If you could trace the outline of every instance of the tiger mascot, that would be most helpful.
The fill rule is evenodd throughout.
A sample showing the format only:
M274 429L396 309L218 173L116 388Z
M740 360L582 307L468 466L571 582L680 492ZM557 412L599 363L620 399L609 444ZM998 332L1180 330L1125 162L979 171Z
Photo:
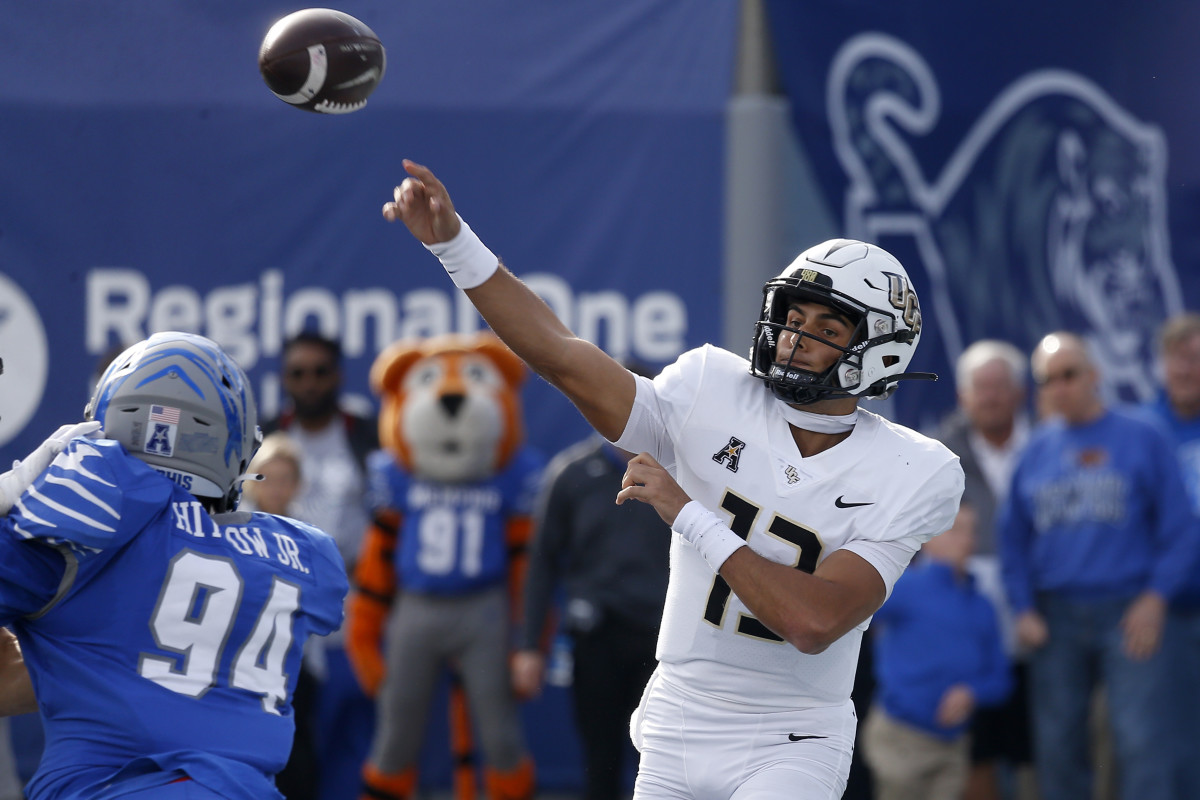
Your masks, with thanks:
M398 342L381 352L370 370L371 389L381 398L380 437L383 448L369 462L373 515L356 568L347 626L347 648L358 679L377 704L377 726L364 772L364 800L412 799L417 789L417 767L431 699L446 669L452 673L450 711L457 800L475 798L474 731L483 755L483 788L489 800L523 800L534 796L534 766L525 743L509 673L510 627L516 622L533 509L544 461L525 445L519 394L527 368L496 336L485 333Z

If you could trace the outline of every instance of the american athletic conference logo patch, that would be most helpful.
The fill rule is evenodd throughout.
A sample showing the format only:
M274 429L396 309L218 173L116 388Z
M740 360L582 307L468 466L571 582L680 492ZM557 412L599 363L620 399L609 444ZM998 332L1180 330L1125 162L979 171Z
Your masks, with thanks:
M732 472L737 472L741 453L745 446L745 442L731 436L728 443L722 448L712 455L712 459L719 464L723 463L728 470Z
M158 405L150 405L148 419L148 432L143 449L145 453L168 457L173 457L177 432L180 419L180 410L177 408Z

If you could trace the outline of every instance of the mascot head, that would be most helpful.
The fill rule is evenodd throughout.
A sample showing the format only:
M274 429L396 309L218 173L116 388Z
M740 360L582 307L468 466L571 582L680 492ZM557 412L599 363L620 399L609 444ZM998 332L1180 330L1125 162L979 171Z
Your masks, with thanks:
M506 465L524 439L519 391L527 373L524 363L491 333L468 335L451 334L428 339L398 341L381 352L370 370L371 389L381 398L380 441L405 469L421 479L445 482L465 482L488 478Z

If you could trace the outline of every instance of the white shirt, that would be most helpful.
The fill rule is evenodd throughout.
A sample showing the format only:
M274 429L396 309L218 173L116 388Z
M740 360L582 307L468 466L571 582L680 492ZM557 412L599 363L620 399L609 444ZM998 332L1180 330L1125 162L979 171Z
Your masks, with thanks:
M340 552L349 566L355 560L368 522L365 501L365 479L347 439L345 428L339 416L319 432L310 432L297 423L289 428L288 433L295 443L301 455L302 482L293 506L297 518L324 531L334 538Z
M809 572L834 550L846 548L861 556L879 570L888 592L920 544L951 526L963 488L963 473L956 456L940 443L864 410L849 438L811 458L802 458L771 390L750 373L748 362L724 350L707 346L687 352L652 381L639 378L634 408L617 446L632 452L649 452L672 473L687 494L723 518L756 552L779 563L797 565ZM805 655L765 628L691 546L675 535L672 542L670 579L657 652L660 668L695 691L737 703L770 708L834 705L849 699L865 622L818 655Z
M1016 465L1017 458L1027 442L1030 432L1029 421L1023 416L1019 416L1014 422L1012 433L1006 443L1000 446L994 445L974 428L968 429L968 441L975 455L982 473L996 501L996 507L1002 505L1007 496L1012 474Z

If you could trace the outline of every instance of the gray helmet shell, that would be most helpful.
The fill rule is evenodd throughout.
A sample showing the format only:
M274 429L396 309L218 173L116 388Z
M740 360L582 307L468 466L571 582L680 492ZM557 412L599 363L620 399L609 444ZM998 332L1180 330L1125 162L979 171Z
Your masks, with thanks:
M128 348L113 360L100 379L85 410L85 418L101 421L106 438L120 441L130 453L168 477L195 496L207 500L215 511L234 510L240 497L240 481L261 440L255 401L244 371L215 342L196 334L162 331Z

